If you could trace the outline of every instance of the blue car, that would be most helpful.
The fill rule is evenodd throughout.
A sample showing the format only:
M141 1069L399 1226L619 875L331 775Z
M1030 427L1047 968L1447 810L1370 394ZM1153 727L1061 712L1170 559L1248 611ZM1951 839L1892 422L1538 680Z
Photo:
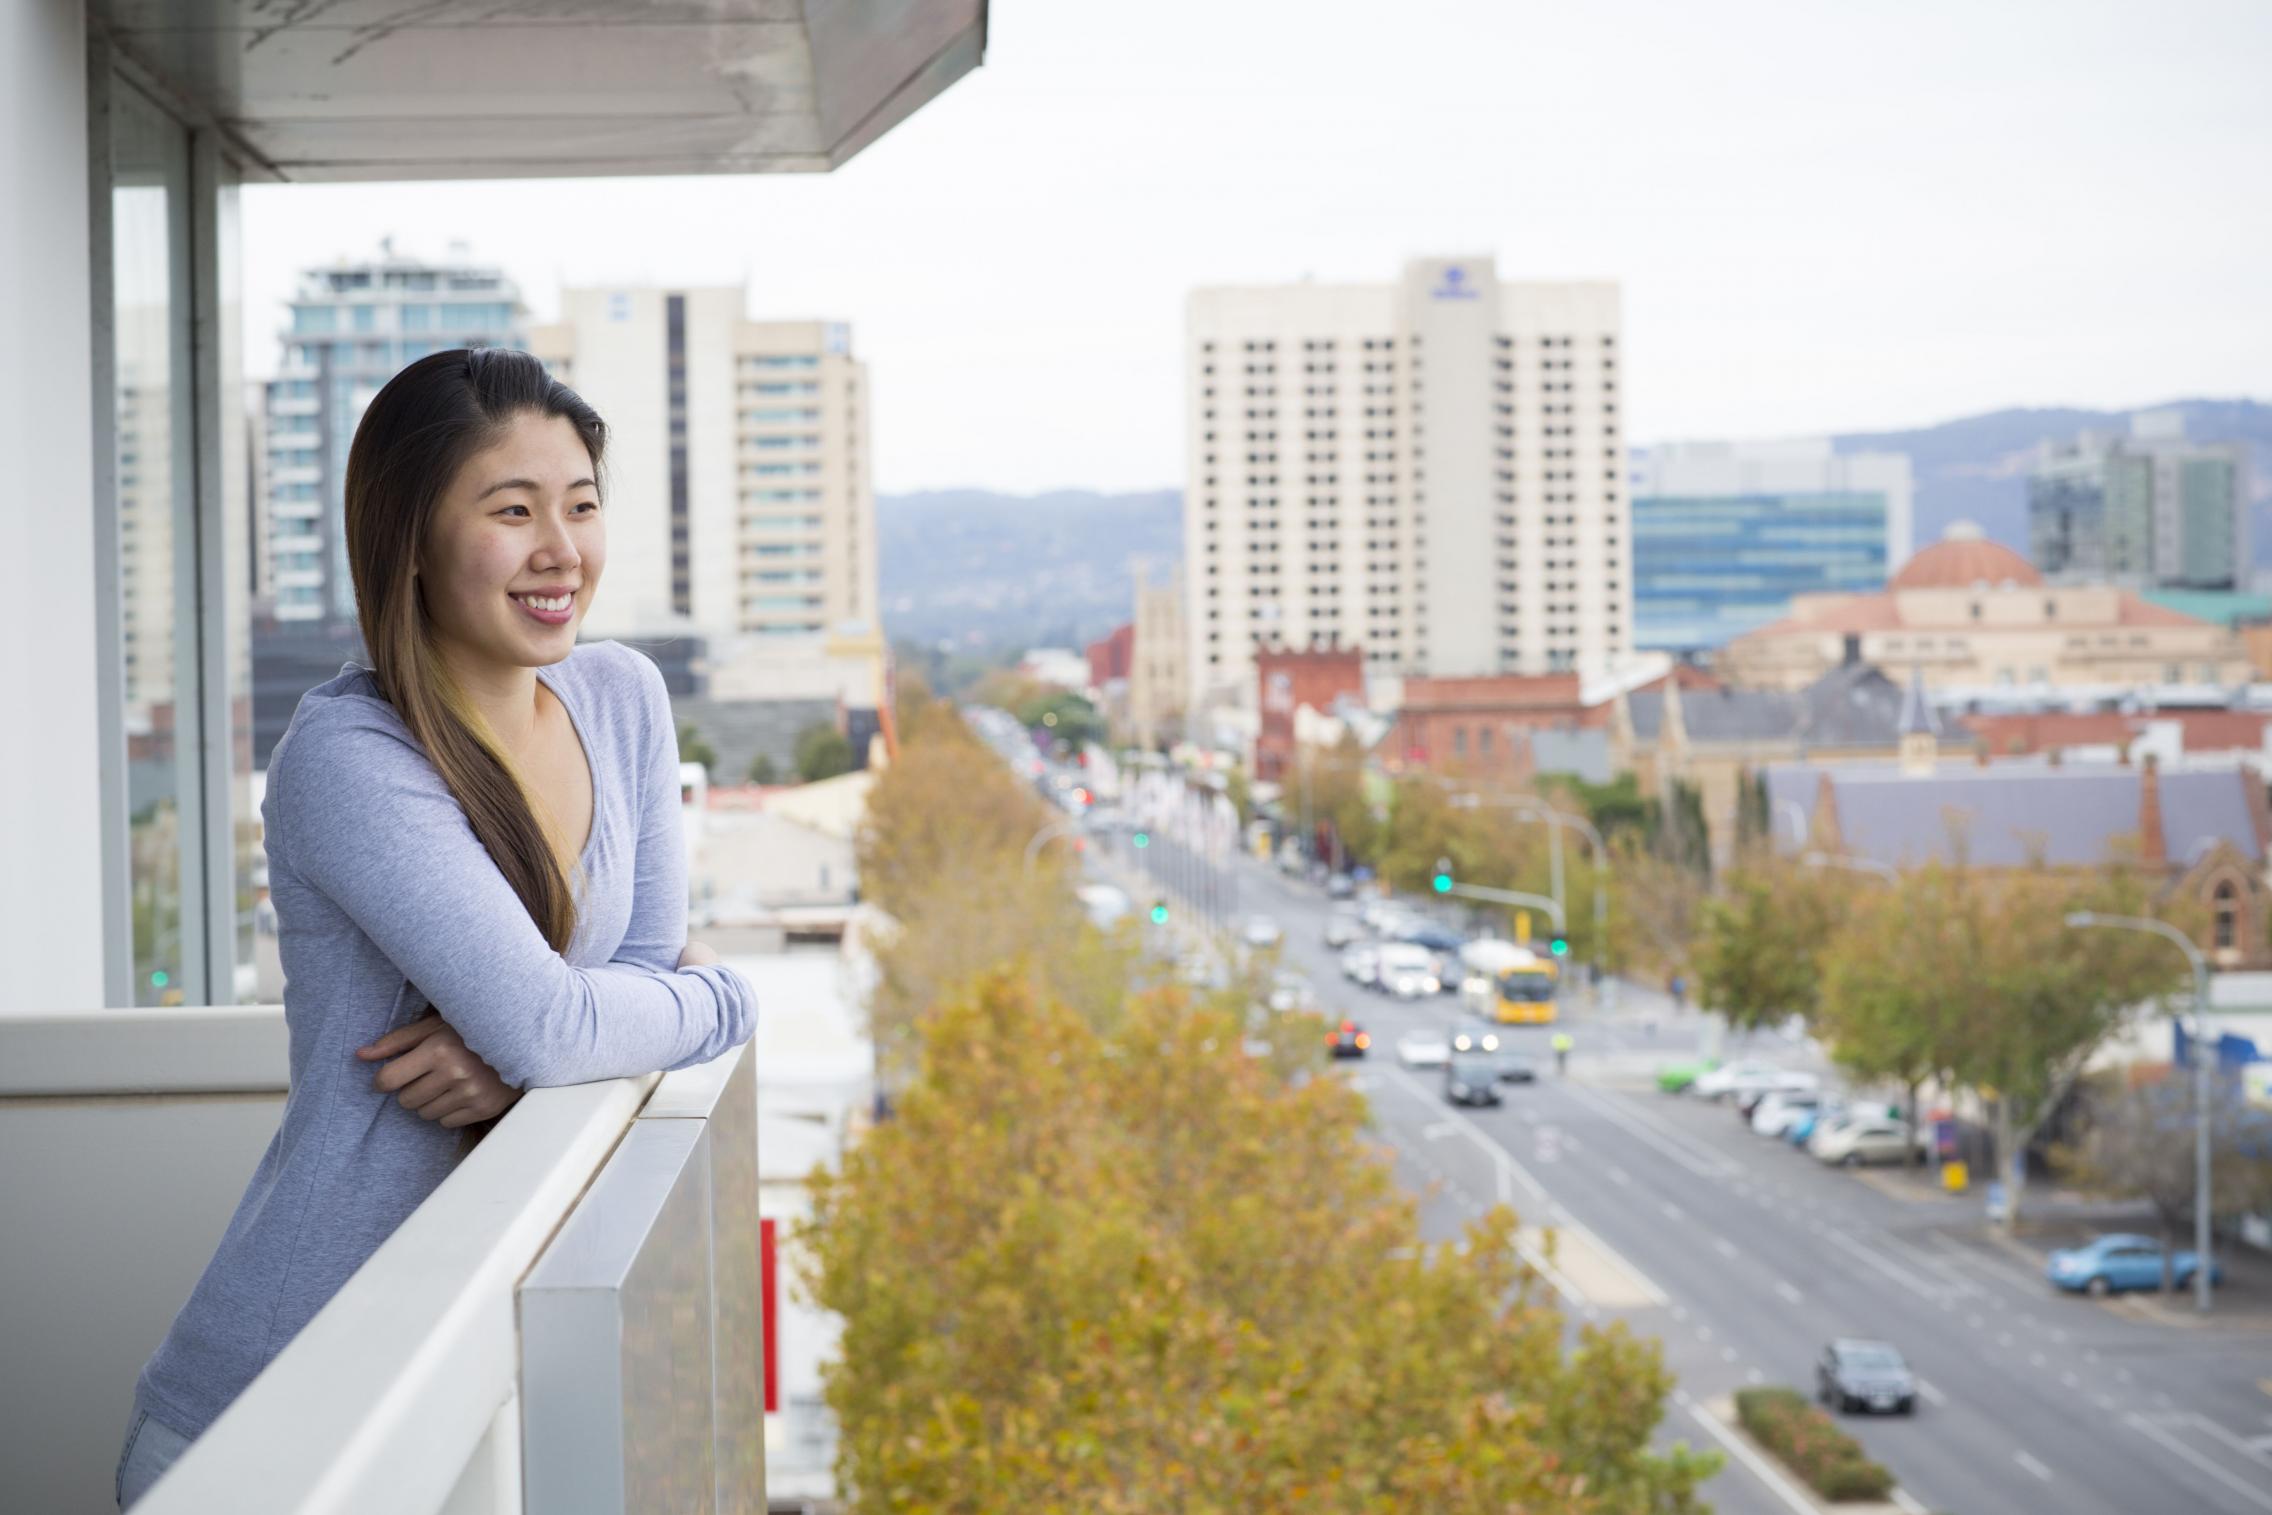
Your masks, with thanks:
M2080 1247L2052 1251L2047 1266L2047 1278L2062 1289L2102 1297L2119 1290L2159 1290L2163 1274L2163 1248L2153 1237L2127 1234L2102 1235ZM2173 1254L2174 1287L2181 1289L2191 1286L2198 1264L2197 1254L2183 1249ZM2212 1259L2209 1276L2212 1286L2222 1282L2221 1267Z
M1783 1130L1783 1137L1790 1143L1803 1149L1816 1128L1821 1117L1821 1109L1817 1107L1800 1111Z

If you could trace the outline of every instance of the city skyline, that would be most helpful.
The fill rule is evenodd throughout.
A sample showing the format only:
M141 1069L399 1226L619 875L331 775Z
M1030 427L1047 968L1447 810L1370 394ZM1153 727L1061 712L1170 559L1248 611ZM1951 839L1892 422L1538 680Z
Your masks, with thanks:
M292 269L366 251L383 234L428 257L460 237L523 284L538 320L554 317L559 286L746 284L752 318L819 312L857 325L878 383L878 489L1156 487L1181 473L1180 306L1191 287L1366 279L1436 247L1493 254L1506 279L1616 279L1636 331L1629 433L1635 441L1796 436L1917 425L2007 405L2143 406L2173 396L2272 393L2272 366L2246 333L2272 327L2272 283L2252 261L2272 211L2230 187L2248 182L2272 113L2251 75L2272 28L2261 8L2201 3L2173 19L2022 6L1829 17L1801 29L1762 5L1697 15L1640 4L1567 14L1424 6L1387 32L1335 10L1158 11L1136 29L1011 1L986 69L932 106L924 133L894 134L829 178L247 188L247 320L265 334ZM2171 235L2215 204L2218 236Z

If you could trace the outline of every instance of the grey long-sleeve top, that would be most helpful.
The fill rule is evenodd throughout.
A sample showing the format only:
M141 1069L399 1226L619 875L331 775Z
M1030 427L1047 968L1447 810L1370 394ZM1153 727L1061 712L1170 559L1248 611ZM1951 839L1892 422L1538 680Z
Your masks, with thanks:
M575 935L564 957L549 946L419 744L366 670L353 664L305 695L271 759L262 811L283 971L291 1082L280 1123L213 1258L136 1384L137 1406L188 1437L200 1435L456 1165L461 1132L422 1119L371 1085L380 1064L357 1059L355 1050L433 1007L510 1085L557 1086L687 1066L715 1057L750 1036L756 1007L748 983L726 967L675 968L686 941L686 871L675 729L661 673L645 656L612 641L582 645L537 676L561 699L581 739L591 770L595 801Z

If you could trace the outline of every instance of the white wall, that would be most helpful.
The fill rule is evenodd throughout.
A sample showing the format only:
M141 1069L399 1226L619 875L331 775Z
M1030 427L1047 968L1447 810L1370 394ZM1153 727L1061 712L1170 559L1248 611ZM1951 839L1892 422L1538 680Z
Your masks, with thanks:
M86 38L80 3L0 5L0 206L0 363L0 456L8 460L12 498L0 514L0 731L0 918L0 1007L92 1006L104 1003L101 741L97 663L104 604L95 573L89 188Z

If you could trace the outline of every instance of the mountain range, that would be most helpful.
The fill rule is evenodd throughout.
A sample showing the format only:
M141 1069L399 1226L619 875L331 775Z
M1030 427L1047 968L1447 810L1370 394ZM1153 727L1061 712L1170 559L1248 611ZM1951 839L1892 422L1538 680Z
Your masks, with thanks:
M975 650L1046 645L1079 647L1131 617L1135 566L1139 564L1158 582L1175 573L1181 552L1181 494L1175 489L1113 494L1074 490L1019 496L973 488L879 496L877 507L880 588L886 627L894 638ZM1937 540L1954 520L1973 520L1993 539L2027 552L2026 478L2040 444L2088 430L2126 432L2133 411L2044 408L2003 410L1910 430L1840 434L1833 439L1839 452L1896 451L1910 456L1915 484L1915 540L1919 547ZM2252 447L2254 566L2272 564L2272 406L2255 401L2193 399L2139 409L2179 410L2189 439L2207 442L2241 441Z

